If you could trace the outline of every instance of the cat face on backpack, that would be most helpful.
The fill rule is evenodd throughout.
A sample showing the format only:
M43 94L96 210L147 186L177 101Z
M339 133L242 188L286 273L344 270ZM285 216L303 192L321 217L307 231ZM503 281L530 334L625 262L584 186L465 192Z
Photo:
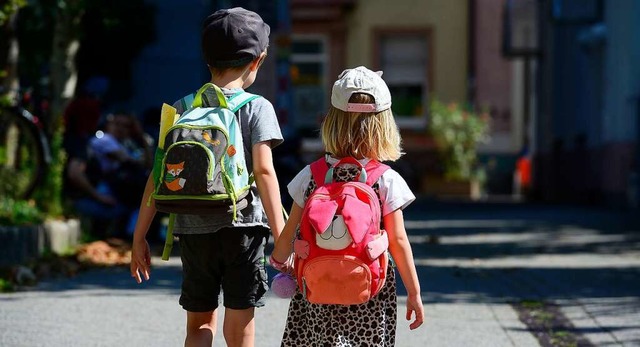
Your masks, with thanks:
M316 233L316 243L319 248L330 250L339 250L347 248L353 241L353 240L344 221L344 218L340 215L336 215L327 229L322 233Z

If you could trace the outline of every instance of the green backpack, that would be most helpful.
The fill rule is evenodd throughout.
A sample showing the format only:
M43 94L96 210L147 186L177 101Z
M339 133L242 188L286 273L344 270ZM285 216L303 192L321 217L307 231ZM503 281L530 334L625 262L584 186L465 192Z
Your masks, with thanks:
M163 136L164 146L157 148L154 165L154 191L150 197L154 198L156 210L171 214L163 258L168 257L173 239L171 231L176 214L210 214L221 210L232 214L235 221L237 214L237 210L246 207L248 203L246 199L254 176L247 171L241 127L236 112L245 105L260 96L242 91L227 98L220 88L211 83L207 83L195 93L180 99L185 110ZM218 100L218 106L203 106L203 92L210 88L215 89Z

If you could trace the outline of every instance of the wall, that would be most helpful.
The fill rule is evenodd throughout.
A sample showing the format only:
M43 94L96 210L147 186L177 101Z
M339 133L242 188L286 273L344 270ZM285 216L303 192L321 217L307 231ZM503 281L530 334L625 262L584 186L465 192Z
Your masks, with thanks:
M163 102L170 104L197 88L209 79L209 75L201 55L200 38L201 23L211 11L211 7L198 0L160 0L153 2L157 9L156 16L156 41L145 48L133 66L133 85L134 93L127 107L139 114L152 107L160 107Z
M200 33L203 20L214 11L213 1L191 0L156 0L152 2L156 7L156 41L145 48L133 65L133 83L134 94L128 103L116 106L134 111L140 116L149 108L160 107L163 102L170 104L187 94L193 92L211 78L201 53ZM275 78L276 42L271 42L269 53L254 84L248 91L260 94L274 103L276 97ZM276 37L277 29L273 22L275 21L275 5L265 3L253 4L259 8L250 7L240 1L236 1L241 5L258 12L271 27L271 38ZM236 6L232 3L229 7Z
M606 200L614 204L618 204L626 199L627 190L630 183L630 173L635 165L637 170L638 163L634 163L634 152L638 143L638 122L640 99L640 35L640 24L637 19L640 14L640 2L633 0L620 0L615 2L605 1L605 20L607 31L607 37L605 65L606 76L604 82L604 105L603 112L605 116L602 123L603 159L604 175L602 184Z
M489 194L512 194L513 179L516 157L522 148L524 135L524 84L525 80L524 71L525 65L522 58L508 58L504 56L502 44L503 34L503 11L506 0L472 0L472 51L472 98L478 108L488 110L491 116L490 140L479 147L480 159L486 170L488 179L486 188Z
M492 152L513 153L517 152L521 143L521 137L519 133L522 120L522 102L514 102L514 96L518 96L516 92L522 93L522 89L514 90L515 85L523 78L520 72L521 64L515 64L502 55L502 11L505 0L475 0L474 28L473 33L474 44L473 61L475 80L475 101L478 107L490 109L492 122L491 142L481 147L482 152Z
M540 76L540 110L536 126L539 151L535 162L536 172L534 180L538 197L548 201L565 201L623 206L628 205L630 191L637 191L631 178L638 165L637 156L640 85L640 26L636 19L640 14L640 3L633 0L604 1L603 17L601 23L572 24L553 22L546 18L544 29L546 41Z
M432 27L434 52L433 92L445 102L466 100L467 84L467 59L468 55L467 12L467 0L398 0L391 2L384 0L359 1L348 22L349 30L347 42L347 66L365 65L370 67L373 61L372 30L376 27L403 28L419 28Z

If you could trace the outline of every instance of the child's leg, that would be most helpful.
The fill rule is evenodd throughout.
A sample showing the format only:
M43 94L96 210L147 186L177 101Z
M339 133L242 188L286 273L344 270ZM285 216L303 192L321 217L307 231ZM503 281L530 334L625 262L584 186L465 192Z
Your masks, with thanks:
M255 307L260 307L264 305L262 299L268 288L264 260L264 248L269 236L268 229L260 227L244 227L240 228L224 229L219 231L221 237L227 245L224 249L225 269L222 283L225 311L223 330L224 336L228 346L234 347L254 346L255 325L254 318Z
M254 342L255 332L254 307L242 310L239 310L226 308L223 326L223 331L226 342L229 347L254 347Z
M215 335L217 327L217 309L209 312L191 312L187 311L187 325L185 343L185 347L190 347L205 346L209 347L212 345Z
M221 283L221 277L219 254L221 254L219 236L215 234L180 235L180 246L183 271L182 293L180 299L180 304L187 312L187 324L185 346L211 346L217 327L217 315L218 299Z

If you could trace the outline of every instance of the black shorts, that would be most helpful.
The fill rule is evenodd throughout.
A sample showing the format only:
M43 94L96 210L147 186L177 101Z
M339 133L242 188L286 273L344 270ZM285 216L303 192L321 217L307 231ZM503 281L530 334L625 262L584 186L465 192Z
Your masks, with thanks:
M237 310L264 306L262 299L268 288L264 259L264 249L269 237L269 230L263 227L237 227L222 229L212 234L188 234L179 236L179 240L183 270L182 290L179 302L184 309L191 312L206 312L214 310L218 307L220 290L223 289L224 307Z

